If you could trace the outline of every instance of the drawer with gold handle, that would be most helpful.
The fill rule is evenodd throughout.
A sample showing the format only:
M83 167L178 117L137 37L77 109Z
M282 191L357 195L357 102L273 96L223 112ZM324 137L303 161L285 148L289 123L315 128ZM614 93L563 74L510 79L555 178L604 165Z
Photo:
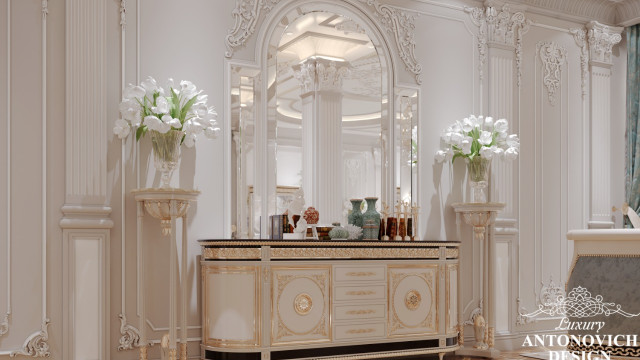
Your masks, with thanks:
M334 319L337 321L343 320L366 319L384 319L386 306L385 303L378 303L376 304L352 305L338 305L334 307Z
M350 324L336 324L334 333L335 335L335 340L345 340L359 338L379 338L385 336L385 326L384 322L374 322L376 323L360 324L356 325Z
M334 266L335 281L336 283L345 282L374 281L386 281L386 273L384 265L378 266Z
M360 286L335 286L335 301L354 300L366 300L385 299L386 293L386 285L382 285Z

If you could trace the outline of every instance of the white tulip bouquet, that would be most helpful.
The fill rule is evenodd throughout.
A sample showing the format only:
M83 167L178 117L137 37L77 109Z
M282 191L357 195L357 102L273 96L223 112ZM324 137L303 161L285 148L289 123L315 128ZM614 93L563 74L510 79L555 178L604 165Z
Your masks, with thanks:
M207 95L203 95L191 81L181 81L177 88L174 84L173 79L169 79L165 88L160 87L154 78L148 77L140 86L128 85L123 92L123 99L119 107L122 118L117 120L113 132L121 139L127 138L132 128L136 129L136 140L138 140L150 130L164 134L170 131L178 131L183 134L181 142L188 147L193 147L197 136L203 132L210 139L216 138L220 130L216 120L217 114L213 107L207 106Z
M498 157L508 160L513 160L518 156L520 143L516 134L507 134L508 128L508 122L504 119L495 120L491 117L487 117L471 115L461 121L457 121L446 129L440 136L445 147L435 153L435 160L438 162L449 160L455 161L456 158L461 157L466 158L471 161L478 157L488 160Z

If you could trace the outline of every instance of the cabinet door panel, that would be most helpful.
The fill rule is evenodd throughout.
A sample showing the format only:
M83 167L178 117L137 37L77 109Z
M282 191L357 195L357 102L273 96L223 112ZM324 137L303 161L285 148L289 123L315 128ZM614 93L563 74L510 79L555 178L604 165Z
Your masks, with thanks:
M438 308L437 304L438 298L438 265L426 265L411 267L388 267L389 277L389 320L388 330L389 336L436 334L438 327Z
M271 339L272 345L278 345L327 341L331 341L330 314L330 267L299 267L295 268L279 267L272 267L273 276L272 287L272 330Z

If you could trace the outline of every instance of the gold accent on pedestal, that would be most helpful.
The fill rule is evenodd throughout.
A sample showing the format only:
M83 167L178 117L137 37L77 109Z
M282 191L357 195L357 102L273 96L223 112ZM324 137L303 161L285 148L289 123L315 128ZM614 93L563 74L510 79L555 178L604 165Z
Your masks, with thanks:
M464 325L459 325L457 326L458 334L458 345L463 346L464 344Z
M180 360L186 360L188 359L187 354L187 343L180 343Z
M408 291L405 296L405 305L409 310L414 311L418 308L422 301L421 296L419 292L413 289L409 291Z
M494 346L494 342L495 328L493 327L489 327L488 330L488 336L487 345L490 347L488 348L493 348Z
M296 296L294 300L294 309L296 313L302 316L307 315L311 310L313 306L313 302L311 296L305 293L301 293Z
M177 349L173 348L171 349L169 349L169 360L177 360Z
M148 360L147 354L148 346L143 346L139 347L139 360Z

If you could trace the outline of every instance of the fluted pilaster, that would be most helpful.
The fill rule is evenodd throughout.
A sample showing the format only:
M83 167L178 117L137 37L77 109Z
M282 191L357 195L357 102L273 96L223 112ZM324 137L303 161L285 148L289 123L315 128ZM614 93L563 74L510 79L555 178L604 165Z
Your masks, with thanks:
M303 187L307 196L307 205L314 206L319 210L321 223L329 223L341 220L342 216L343 191L342 176L343 162L342 155L342 81L348 70L346 66L338 66L333 62L317 59L305 61L294 73L301 85L303 150Z
M589 226L593 228L608 228L613 227L611 208L610 179L611 175L610 154L611 102L611 81L612 47L621 41L621 32L623 28L606 26L594 21L587 24L587 36L590 59L589 63L591 120L591 206Z

